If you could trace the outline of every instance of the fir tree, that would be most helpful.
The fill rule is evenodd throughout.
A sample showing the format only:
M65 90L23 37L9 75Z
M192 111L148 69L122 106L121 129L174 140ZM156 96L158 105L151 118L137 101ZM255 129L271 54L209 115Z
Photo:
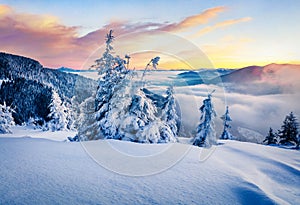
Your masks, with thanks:
M68 122L67 119L68 112L67 114L67 109L61 100L60 96L58 94L54 89L52 92L52 101L49 106L50 112L48 116L48 117L50 120L47 124L47 125L46 129L50 129L51 131L55 131L66 130Z
M68 126L67 124L68 129L74 130L73 129L77 130L78 129L78 125L77 120L79 118L80 112L80 104L79 104L77 96L73 96L71 99L69 104L67 104L67 107L69 111L68 122Z
M281 125L281 130L278 131L278 135L280 138L279 144L286 144L291 143L296 144L297 147L299 147L298 134L298 129L299 125L296 118L293 113L292 111L289 115L287 115L284 121L282 127Z
M66 100L63 104L64 109L65 109L64 111L66 115L66 120L67 126L66 124L66 129L70 130L74 130L75 128L75 123L76 113L77 115L76 110L77 108L74 106L78 106L78 103L75 101L71 99L71 102L68 102Z
M115 87L114 92L108 104L108 110L103 118L99 121L104 139L114 139L131 141L143 143L175 142L176 138L169 125L158 117L158 112L157 108L151 99L147 97L142 89L142 82L133 78L136 72L130 71Z
M231 127L229 124L229 122L233 121L232 120L229 114L229 109L227 105L226 110L225 114L220 118L223 120L223 131L220 137L220 139L233 139L233 137L229 131L228 129L232 128Z
M171 125L171 118L165 122L160 119L158 110L151 98L147 97L142 88L144 82L132 79L136 72L127 70L129 63L130 57L126 54L126 61L119 57L113 55L113 48L111 44L114 38L111 30L106 39L106 48L104 53L100 59L96 60L96 63L93 67L99 71L99 82L95 98L95 117L88 114L84 114L80 115L80 120L84 128L80 128L78 135L80 140L84 139L115 139L146 143L175 142L176 140L174 133L177 132L177 127ZM149 62L145 70L151 65L155 68L158 63L159 57L155 57Z
M268 145L273 144L277 144L277 137L275 133L273 133L273 130L270 126L269 132L264 141L262 142Z
M18 78L11 81L3 82L0 89L0 104L5 102L9 105L14 105L14 110L13 114L14 122L19 125L22 125L23 123L27 123L30 118L41 118L42 120L46 120L49 113L48 107L51 102L51 98L52 94L51 88L49 88L35 81Z
M105 121L104 119L107 117L107 112L109 111L110 103L112 97L116 87L117 87L129 72L125 65L126 61L122 59L118 56L113 56L113 50L112 43L114 39L113 33L112 29L106 36L106 48L101 58L96 60L94 66L91 66L97 69L100 76L98 82L98 86L96 94L95 103L96 119L99 123L99 134L106 134L106 128L105 130L106 125L104 125ZM101 138L101 136L95 136L95 138Z
M12 133L10 129L15 123L14 124L14 120L12 116L13 109L9 106L8 107L4 101L3 106L1 103L0 106L0 134L11 133Z
M160 57L158 56L154 57L156 58L152 58L146 66L143 72L142 76L141 81L143 81L143 79L146 73L150 66L155 69L157 69L158 63L160 59Z
M122 124L124 124L124 119L131 103L132 97L133 94L137 92L138 91L132 90L135 89L132 82L131 81L133 72L130 72L125 78L121 80L119 84L115 86L115 91L112 96L108 105L109 105L109 109L106 113L105 117L100 120L99 123L103 132L104 136L104 138L109 139L123 139L125 134L123 129L121 129Z
M169 86L166 92L167 93L166 100L165 104L162 110L162 121L166 123L166 127L167 125L169 127L171 131L171 135L174 137L176 137L178 133L178 122L179 118L177 114L176 107L176 102L174 96L174 90L172 86ZM166 138L168 138L168 136L163 137Z
M95 97L93 96L89 98L88 98L83 102L79 105L80 113L76 123L78 127L78 135L79 141L94 140L100 139L102 135L102 134L99 129L98 122L96 121L95 110L94 105L95 107Z
M131 57L130 56L126 54L125 56L126 62L125 64L127 65L127 71L129 68L130 59Z
M157 109L149 98L147 98L142 90L138 89L136 93L132 97L131 103L127 112L123 123L121 128L124 132L124 139L137 142L150 143L155 143L159 142L160 138L160 133L158 128L154 126L153 122L160 120L155 116Z
M217 138L216 140L216 135L214 127L214 122L213 120L215 116L216 118L216 113L213 107L212 100L211 102L211 97L212 93L210 93L207 98L203 100L203 104L200 108L201 113L200 122L200 123L197 128L197 132L195 137L194 137L192 141L193 145L198 146L210 147L211 145L216 144Z
M36 117L34 118L35 117L30 117L26 123L27 126L31 126L35 129L41 129L45 122L44 123L44 119Z

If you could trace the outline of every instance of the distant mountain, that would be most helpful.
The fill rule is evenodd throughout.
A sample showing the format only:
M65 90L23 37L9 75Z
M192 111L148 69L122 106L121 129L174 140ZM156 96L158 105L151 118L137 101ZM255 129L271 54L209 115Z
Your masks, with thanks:
M263 67L257 66L251 66L240 69L238 69L228 74L222 75L221 77L223 82L227 82L244 83L259 80L261 80L261 78L263 71Z
M239 69L236 70L230 73L211 80L208 84L217 84L222 83L223 85L228 91L254 95L260 95L281 94L287 92L297 92L300 88L300 83L299 79L300 73L300 65L286 64L271 64L264 66L251 66Z
M282 89L288 89L289 85L291 87L290 83L292 82L299 81L300 71L300 65L290 64L277 64L273 63L265 66L249 66L244 68L238 69L202 69L198 71L187 71L177 74L178 81L176 85L179 86L191 85L208 84L231 83L235 83L241 85L245 85L249 84L260 87L262 86L266 86L270 88L269 94L274 93L278 93L282 92ZM230 89L238 89L238 87L231 86ZM252 91L256 94L260 94L259 93Z
M217 79L224 75L229 74L234 71L231 69L201 69L197 71L186 71L179 74L178 73L178 78L186 80L185 81L185 85L189 85L206 84L210 84L212 79Z
M62 72L71 73L86 72L98 72L95 70L78 70L70 68L65 67L61 67L57 69L55 69L61 71Z
M199 77L199 73L195 71L186 71L182 73L179 73L178 75L179 77L184 78L195 78Z
M71 68L63 67L59 67L61 68L56 69L62 72L76 72L76 70Z
M220 68L216 69L201 69L200 68L199 73L203 78L208 79L212 79L216 77L222 76L228 74L229 74L235 70L236 69L227 69Z
M274 63L267 65L263 67L263 73L266 75L273 76L271 75L278 74L280 72L284 72L288 71L293 73L296 72L300 72L300 64L277 64Z
M264 66L251 66L239 69L236 70L228 74L221 76L223 82L227 82L244 84L256 82L256 83L261 82L267 83L271 83L275 81L286 81L288 76L295 75L299 76L300 74L300 65L290 64L273 64L275 63Z
M184 83L181 85L193 85L202 84L204 83L199 73L200 72L192 71L188 71L178 74L178 78L184 80Z

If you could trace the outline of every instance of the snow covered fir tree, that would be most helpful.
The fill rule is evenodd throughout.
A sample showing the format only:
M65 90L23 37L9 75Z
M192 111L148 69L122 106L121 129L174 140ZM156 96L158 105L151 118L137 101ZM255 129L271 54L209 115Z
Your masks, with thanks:
M11 133L13 132L10 130L11 126L13 126L15 124L14 120L12 116L13 109L4 102L3 104L0 104L0 134Z
M200 120L200 124L198 125L197 130L196 136L192 139L192 144L196 146L205 147L210 147L213 145L217 144L217 140L216 135L214 124L214 118L216 117L216 113L213 106L211 97L213 92L207 95L209 96L204 100L203 99L203 104L200 108L201 114Z
M113 33L112 29L106 36L106 48L101 58L95 61L96 64L92 66L97 70L99 75L98 86L96 93L95 104L96 120L98 123L99 134L103 133L105 136L95 136L96 139L105 138L107 133L107 123L102 119L105 119L108 111L109 111L110 107L109 107L111 99L115 91L116 86L122 81L128 73L128 71L125 65L125 61L118 56L113 56L113 50L112 43L114 39Z
M117 139L122 140L125 136L125 127L129 126L121 126L126 123L125 119L128 112L129 108L132 98L132 93L134 93L132 85L130 73L122 80L115 86L114 92L111 97L110 101L107 103L108 109L105 114L103 118L99 119L98 125L99 123L101 126L100 130L103 135L103 138L108 139Z
M150 66L154 68L155 69L157 69L158 63L160 59L160 57L158 56L154 57L156 58L152 58L146 66L143 72L141 80L143 81L144 78L146 73L150 68Z
M220 137L220 139L225 139L225 140L229 139L233 139L233 137L231 133L230 134L229 129L232 127L229 124L232 120L229 114L229 108L230 107L226 106L226 110L224 115L220 118L223 120L223 131Z
M176 102L174 96L174 90L173 86L169 86L167 89L166 94L167 94L166 99L166 101L162 111L162 119L170 129L172 131L172 135L175 137L176 137L179 131L178 127L179 127L178 123L179 121L179 117L177 113L176 106Z
M88 97L85 101L80 104L79 109L80 109L78 118L76 121L76 127L78 127L78 132L77 136L79 141L95 140L99 138L95 138L101 134L97 133L99 132L98 126L95 115L95 96Z
M48 116L49 120L50 119L46 125L45 130L49 129L52 131L59 131L68 129L67 127L68 123L68 119L67 121L68 115L68 111L65 105L61 100L60 96L58 94L55 90L52 90L52 100L49 106L50 112Z
M298 147L299 149L299 138L298 133L299 124L297 121L297 119L293 113L292 111L289 115L287 115L284 121L282 127L281 125L281 130L278 131L278 135L280 139L279 143L285 145L291 144L295 144L297 149Z
M155 123L159 123L159 119L154 115L157 113L157 109L150 99L146 97L146 96L141 89L137 89L135 94L131 97L131 102L128 108L128 112L125 115L124 122L121 129L125 131L124 135L124 139L137 142L143 142L158 143L160 139L160 135L159 128Z
M112 43L114 38L112 29L106 36L106 48L101 58L97 59L92 67L98 70L99 75L98 86L95 99L95 115L94 119L91 115L87 115L83 123L90 122L89 129L83 128L79 130L79 138L91 140L98 139L113 139L124 140L143 143L152 143L173 142L177 142L177 122L173 123L178 119L173 106L175 106L174 102L173 93L169 93L167 97L165 98L156 94L160 98L164 100L163 107L158 106L149 95L151 92L144 88L145 85L143 80L134 79L138 74L134 71L128 69L130 56L126 55L126 61L114 53ZM156 68L160 57L154 57L147 65L142 75L142 79L150 65ZM169 118L164 115L164 119L161 117L163 112L171 113L173 116ZM144 93L145 89L150 93Z
M272 128L270 127L268 134L264 140L263 143L264 143L268 145L275 144L277 144L277 138L276 133L274 133Z

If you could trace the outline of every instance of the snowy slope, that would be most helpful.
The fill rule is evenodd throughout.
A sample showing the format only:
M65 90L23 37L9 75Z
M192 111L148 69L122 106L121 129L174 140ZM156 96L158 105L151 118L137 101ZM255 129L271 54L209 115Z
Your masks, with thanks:
M273 147L234 141L223 141L211 150L205 150L201 148L179 143L172 145L179 150L187 150L175 165L162 172L152 175L136 177L121 175L102 167L91 158L89 146L103 148L108 144L121 153L128 156L142 157L147 162L152 155L165 153L164 159L173 159L166 151L171 144L137 144L128 142L108 140L84 142L90 144L72 143L32 138L16 138L0 137L0 204L297 204L300 196L300 164L299 151L283 149ZM106 153L102 159L114 160L110 153ZM128 162L124 161L119 164L120 168Z
M47 132L40 130L42 129L35 129L31 126L15 126L10 128L11 132L12 130L12 135L11 133L3 134L0 135L0 139L1 137L18 138L25 137L36 138L40 138L53 140L58 141L67 141L67 137L73 137L76 135L77 131L54 131L56 132L48 131Z

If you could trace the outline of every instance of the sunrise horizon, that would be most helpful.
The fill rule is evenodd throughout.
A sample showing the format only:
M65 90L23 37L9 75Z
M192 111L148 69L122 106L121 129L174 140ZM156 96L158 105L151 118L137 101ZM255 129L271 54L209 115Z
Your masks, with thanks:
M166 70L172 69L196 70L202 68L225 68L236 69L254 65L263 66L274 63L279 64L300 64L298 49L299 43L295 41L298 29L294 27L297 15L295 7L283 2L273 4L265 2L242 3L236 4L222 2L218 3L190 2L183 5L181 1L173 3L168 1L157 5L153 3L146 3L150 7L156 6L152 13L141 3L133 1L140 15L134 14L126 4L116 1L125 7L122 11L121 16L117 17L108 11L114 8L114 4L106 2L102 5L90 0L84 5L76 2L71 6L67 0L54 4L40 2L35 4L17 1L12 2L6 1L0 1L0 31L1 52L5 52L28 57L38 60L43 66L51 68L67 67L78 70L86 70L96 58L102 56L98 49L103 47L106 34L110 29L114 30L116 55L133 54L132 59L134 59L131 65L136 69L144 67L151 56L143 52L145 49L167 56L162 58L159 67ZM178 14L169 17L161 13L171 6L171 10ZM153 33L158 33L154 42L148 42ZM97 7L103 12L103 16L93 7ZM285 6L286 10L279 13L281 6ZM266 8L271 8L267 13L262 12ZM170 37L174 40L164 43ZM188 11L182 11L182 6ZM87 16L86 11L92 12ZM249 10L256 7L256 11Z

